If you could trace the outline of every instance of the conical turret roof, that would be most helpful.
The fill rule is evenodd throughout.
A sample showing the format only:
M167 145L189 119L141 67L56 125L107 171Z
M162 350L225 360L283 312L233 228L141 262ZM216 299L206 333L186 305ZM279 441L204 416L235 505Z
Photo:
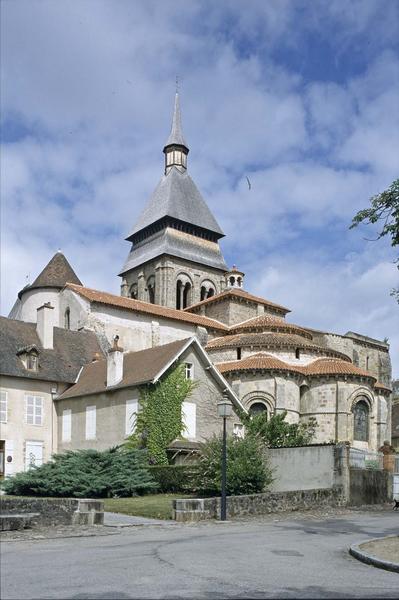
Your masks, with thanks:
M79 285L83 285L66 258L61 252L57 252L34 281L33 283L27 286L19 293L19 298L25 291L40 288L63 288L66 283L73 283Z

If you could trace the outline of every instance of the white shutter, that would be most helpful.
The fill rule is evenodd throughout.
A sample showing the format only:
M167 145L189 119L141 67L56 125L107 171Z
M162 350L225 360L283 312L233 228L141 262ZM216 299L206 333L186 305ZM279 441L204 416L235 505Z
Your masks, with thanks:
M25 467L28 469L33 466L38 466L42 465L43 461L43 443L34 441L26 441Z
M71 440L71 409L65 409L62 413L62 441L65 442L70 442Z
M96 406L86 406L86 440L91 440L96 438Z
M6 438L5 443L5 461L4 472L5 476L12 475L14 471L14 441L12 440L7 440ZM9 457L11 457L11 461L9 461Z
M0 394L0 422L6 423L7 421L7 392L1 389Z
M138 400L134 399L126 400L126 407L125 430L125 435L128 436L134 432L136 426L136 422L138 409Z
M182 417L184 429L183 430L183 436L189 439L195 439L196 435L196 404L189 402L183 402L182 409Z

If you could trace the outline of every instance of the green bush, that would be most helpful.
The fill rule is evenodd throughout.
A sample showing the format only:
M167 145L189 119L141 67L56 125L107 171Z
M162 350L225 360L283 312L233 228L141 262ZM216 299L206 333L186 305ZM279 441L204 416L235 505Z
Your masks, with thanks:
M238 495L258 493L263 491L273 481L272 472L261 444L256 438L249 436L243 439L232 436L227 438L227 476L226 487L228 495ZM221 466L222 438L215 436L202 445L200 461L195 465L196 475L196 483L198 491L207 495L219 495L221 491Z
M286 411L273 415L269 420L266 411L259 414L253 415L248 415L243 413L240 417L246 428L246 435L255 437L262 441L265 446L274 448L281 447L293 447L310 445L315 435L317 424L315 419L311 418L305 423L290 423L285 420L287 413Z
M19 473L4 480L2 487L7 494L55 497L97 497L130 496L156 490L156 483L149 473L146 452L142 450L129 450L118 448L112 448L105 451L87 450L71 451L53 456L52 460L38 467L33 467L28 471Z
M195 466L177 465L154 465L149 467L149 472L158 484L158 491L162 493L171 493L182 492L186 493L192 491L195 487Z

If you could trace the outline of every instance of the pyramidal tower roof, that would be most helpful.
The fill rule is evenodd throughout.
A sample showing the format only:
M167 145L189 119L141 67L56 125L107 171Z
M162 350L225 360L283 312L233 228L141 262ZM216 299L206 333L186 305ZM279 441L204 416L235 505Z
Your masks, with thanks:
M63 288L66 283L73 283L79 285L83 285L66 258L59 250L51 259L38 276L33 283L23 288L19 294L20 297L23 292L28 290L40 288Z

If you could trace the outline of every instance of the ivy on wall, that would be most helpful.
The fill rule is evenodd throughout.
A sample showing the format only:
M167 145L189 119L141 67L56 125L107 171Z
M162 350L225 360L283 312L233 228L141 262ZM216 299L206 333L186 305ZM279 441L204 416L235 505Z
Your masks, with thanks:
M151 462L158 465L168 464L168 460L166 450L172 441L184 435L184 427L182 415L182 402L191 395L198 382L186 378L184 364L180 364L155 384L146 385L141 389L139 402L140 408L137 416L135 432L129 438L126 445L130 447L146 448Z

